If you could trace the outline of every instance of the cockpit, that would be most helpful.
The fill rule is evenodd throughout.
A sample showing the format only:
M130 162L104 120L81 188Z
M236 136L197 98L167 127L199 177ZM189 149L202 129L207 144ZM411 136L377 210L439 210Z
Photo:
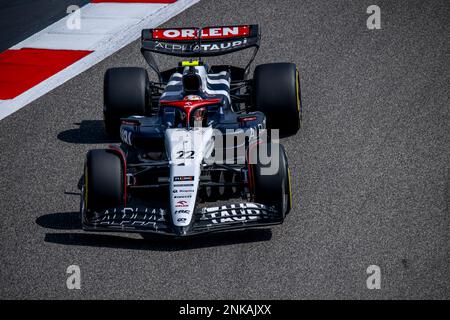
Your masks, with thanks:
M211 125L215 122L220 121L220 117L229 109L230 97L230 76L228 72L223 72L215 74L207 74L207 67L200 61L191 61L186 64L179 64L183 68L178 72L174 72L170 78L160 99L160 110L163 122L166 126L175 128L188 127L206 127Z

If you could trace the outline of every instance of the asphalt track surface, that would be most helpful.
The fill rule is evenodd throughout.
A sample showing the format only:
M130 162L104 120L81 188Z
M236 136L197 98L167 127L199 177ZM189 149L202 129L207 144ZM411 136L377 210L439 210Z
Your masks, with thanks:
M366 9L373 1L203 1L164 24L170 26L260 23L263 35L262 46L256 63L291 61L297 64L301 72L304 115L301 133L284 140L292 170L295 207L283 224L270 229L224 234L177 241L150 238L145 240L139 235L87 233L80 230L77 189L85 154L91 148L105 146L108 142L101 130L102 78L106 69L115 66L144 66L137 41L0 122L0 247L1 253L0 298L111 298L188 299L207 298L256 299L353 298L360 299L403 298L448 299L450 295L449 244L450 75L450 3L446 1L377 1L381 9L382 30L368 30ZM74 263L81 267L82 290L67 290L66 285L66 268ZM365 269L372 264L380 266L382 274L381 290L367 290ZM239 64L238 57L230 56L228 61Z

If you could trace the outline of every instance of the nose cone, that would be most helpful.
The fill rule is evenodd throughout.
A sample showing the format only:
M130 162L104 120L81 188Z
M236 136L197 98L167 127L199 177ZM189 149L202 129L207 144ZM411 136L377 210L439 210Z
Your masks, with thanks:
M173 230L176 235L181 237L186 236L189 230L189 226L173 226Z

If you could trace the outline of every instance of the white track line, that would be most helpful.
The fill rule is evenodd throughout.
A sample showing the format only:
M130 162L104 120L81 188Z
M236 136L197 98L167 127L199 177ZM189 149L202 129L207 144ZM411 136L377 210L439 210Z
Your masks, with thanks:
M82 20L82 29L70 31L65 28L67 17L62 19L14 46L10 49L17 49L26 47L58 49L91 50L95 51L90 54L11 100L0 100L0 120L11 114L89 68L140 37L142 28L153 28L158 26L180 13L201 0L180 0L171 4L131 4L109 3L89 4L81 8L81 19L85 15L88 21ZM88 31L88 27L83 28L83 22L85 22L92 31Z

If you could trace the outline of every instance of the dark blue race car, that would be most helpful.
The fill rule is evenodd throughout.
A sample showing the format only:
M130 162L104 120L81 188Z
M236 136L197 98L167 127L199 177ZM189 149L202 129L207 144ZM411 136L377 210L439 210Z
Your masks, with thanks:
M301 101L299 73L294 63L270 63L256 66L251 80L247 76L259 47L260 37L257 24L199 28L148 29L142 31L142 54L158 78L157 82L150 81L147 71L142 68L113 68L106 71L104 83L104 122L106 132L112 137L120 137L121 145L89 151L86 158L81 201L82 222L84 230L139 232L148 232L180 236L242 228L258 227L282 223L292 206L288 161L283 147L276 141L270 142L276 128L281 136L294 135L301 126ZM248 64L244 68L228 65L207 65L207 57L221 55L248 48L254 51ZM182 57L177 67L161 72L152 53L157 53ZM268 159L261 159L260 154L266 154Z

